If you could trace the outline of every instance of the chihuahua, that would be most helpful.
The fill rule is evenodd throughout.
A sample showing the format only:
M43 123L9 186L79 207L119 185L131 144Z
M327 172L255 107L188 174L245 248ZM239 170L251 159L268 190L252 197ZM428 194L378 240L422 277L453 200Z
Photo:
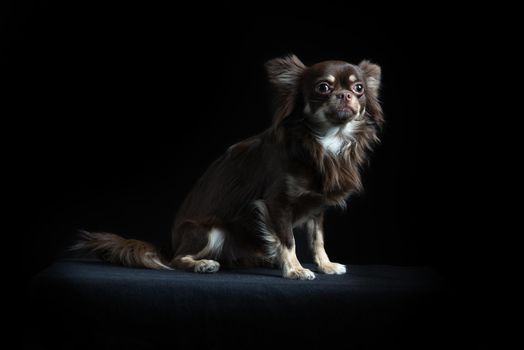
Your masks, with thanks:
M103 260L127 266L161 269L180 269L203 273L216 273L222 265L268 264L279 266L284 278L306 280L315 279L315 273L302 266L297 258L293 230L298 227L304 227L318 272L328 274L345 274L347 269L344 265L330 261L324 247L323 212L329 206L345 207L347 196L362 189L359 170L373 146L378 142L378 135L384 120L378 97L381 74L380 67L367 61L355 65L341 61L326 61L307 67L294 55L270 60L265 64L274 95L273 120L271 126L261 133L233 145L209 167L183 202L176 216L172 232L173 259L165 260L152 244L107 233L83 232L83 239L72 248L93 251Z

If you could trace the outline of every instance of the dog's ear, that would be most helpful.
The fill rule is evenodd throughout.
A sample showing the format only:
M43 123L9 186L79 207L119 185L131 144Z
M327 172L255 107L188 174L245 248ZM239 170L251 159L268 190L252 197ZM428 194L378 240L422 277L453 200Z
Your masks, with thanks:
M359 65L360 69L363 71L366 78L366 84L367 90L371 92L375 97L378 97L378 93L380 85L381 79L381 68L377 65L370 62L364 59Z
M296 100L298 96L300 83L306 66L294 55L290 55L282 58L276 58L268 61L265 65L268 74L269 80L274 89L274 109L273 124L276 125L280 123L283 119L290 115L297 101Z
M380 129L384 122L383 114L382 109L379 102L379 91L381 80L381 68L377 65L365 60L358 65L365 75L366 83L366 112L369 116Z

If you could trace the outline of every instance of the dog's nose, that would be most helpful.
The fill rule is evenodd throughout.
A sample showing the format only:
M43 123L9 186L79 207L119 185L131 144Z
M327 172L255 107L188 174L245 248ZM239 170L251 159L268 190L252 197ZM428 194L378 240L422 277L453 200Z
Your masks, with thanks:
M347 92L343 92L338 94L336 94L337 99L350 100L351 98L351 94L348 90Z

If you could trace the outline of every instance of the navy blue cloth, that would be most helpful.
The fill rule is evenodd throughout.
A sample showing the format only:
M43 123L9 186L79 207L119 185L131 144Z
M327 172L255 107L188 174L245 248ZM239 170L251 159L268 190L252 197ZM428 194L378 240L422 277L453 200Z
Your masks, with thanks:
M166 346L173 348L189 346L197 348L220 348L279 347L285 344L306 348L342 344L341 348L366 348L385 345L391 348L437 348L448 342L456 330L449 315L452 295L439 275L429 268L376 265L349 266L348 274L336 276L318 274L314 281L295 281L282 278L279 270L264 268L221 270L215 274L199 274L180 271L160 271L113 266L96 260L65 259L55 263L35 277L28 288L29 321L27 343L43 348L122 348L153 349Z

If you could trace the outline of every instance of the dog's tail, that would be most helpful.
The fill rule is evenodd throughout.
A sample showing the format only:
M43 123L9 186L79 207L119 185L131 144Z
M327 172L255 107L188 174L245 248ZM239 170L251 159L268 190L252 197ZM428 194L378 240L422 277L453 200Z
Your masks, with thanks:
M81 250L95 253L101 260L114 264L132 267L139 267L153 269L166 269L171 270L172 268L163 263L160 252L152 245L146 242L133 239L126 239L120 236L110 233L97 233L80 230L81 238L76 244L71 247L71 250Z

